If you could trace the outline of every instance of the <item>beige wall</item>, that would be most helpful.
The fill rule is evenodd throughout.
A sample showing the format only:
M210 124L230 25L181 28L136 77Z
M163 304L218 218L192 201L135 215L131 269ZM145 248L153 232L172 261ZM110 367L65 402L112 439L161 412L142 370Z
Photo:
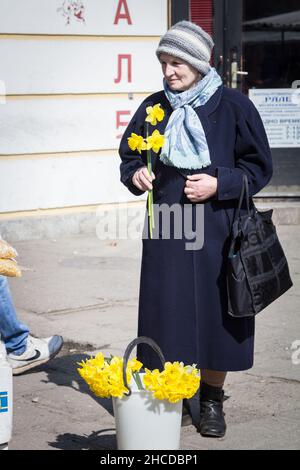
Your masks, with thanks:
M6 93L0 100L0 213L4 214L38 210L135 200L119 181L119 159L117 151L122 133L139 103L149 94L162 88L162 79L159 64L154 53L160 36L168 27L168 0L81 0L85 10L73 10L69 18L63 14L62 8L75 3L61 0L0 0L0 84L0 93Z

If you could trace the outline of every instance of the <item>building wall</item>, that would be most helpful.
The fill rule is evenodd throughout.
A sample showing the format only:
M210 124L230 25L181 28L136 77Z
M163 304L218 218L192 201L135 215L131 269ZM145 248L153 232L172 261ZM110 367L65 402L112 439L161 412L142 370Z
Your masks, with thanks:
M67 1L59 0L0 0L0 129L0 212L4 213L79 206L136 200L120 182L119 169L120 160L117 151L122 134L134 111L146 96L162 88L161 69L154 53L160 37L168 28L168 0L96 0Z

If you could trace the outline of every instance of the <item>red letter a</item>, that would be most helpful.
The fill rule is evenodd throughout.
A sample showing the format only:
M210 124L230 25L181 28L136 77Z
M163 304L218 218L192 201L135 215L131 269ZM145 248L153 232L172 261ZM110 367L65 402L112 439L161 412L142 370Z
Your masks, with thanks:
M117 9L116 16L114 22L114 24L118 24L119 20L122 19L127 19L128 24L131 25L132 25L132 23L129 11L126 0L119 0L118 8ZM121 13L122 6L124 6L124 13Z

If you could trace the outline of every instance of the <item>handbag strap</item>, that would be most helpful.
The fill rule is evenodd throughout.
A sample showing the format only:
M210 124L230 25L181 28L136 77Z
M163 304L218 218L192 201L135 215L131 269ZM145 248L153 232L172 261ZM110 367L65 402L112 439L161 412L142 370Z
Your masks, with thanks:
M141 336L136 338L131 342L130 342L125 351L123 358L123 381L125 386L128 390L129 391L127 395L128 396L132 395L131 394L131 390L127 382L126 372L128 360L131 352L136 345L142 343L148 344L158 355L162 363L163 368L166 362L163 354L160 348L154 340L148 337L142 336Z
M238 208L237 208L234 220L235 222L238 218L239 220L240 211L244 197L244 196L246 192L246 201L248 216L251 217L250 211L249 196L249 191L248 178L246 174L244 172L243 174L243 183L239 199Z

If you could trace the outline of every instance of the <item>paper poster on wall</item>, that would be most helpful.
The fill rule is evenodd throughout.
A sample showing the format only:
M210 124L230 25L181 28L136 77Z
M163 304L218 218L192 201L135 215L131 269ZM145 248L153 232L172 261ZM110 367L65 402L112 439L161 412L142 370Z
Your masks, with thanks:
M249 97L253 102L259 112L264 124L269 142L271 148L295 148L300 147L300 89L249 89Z

